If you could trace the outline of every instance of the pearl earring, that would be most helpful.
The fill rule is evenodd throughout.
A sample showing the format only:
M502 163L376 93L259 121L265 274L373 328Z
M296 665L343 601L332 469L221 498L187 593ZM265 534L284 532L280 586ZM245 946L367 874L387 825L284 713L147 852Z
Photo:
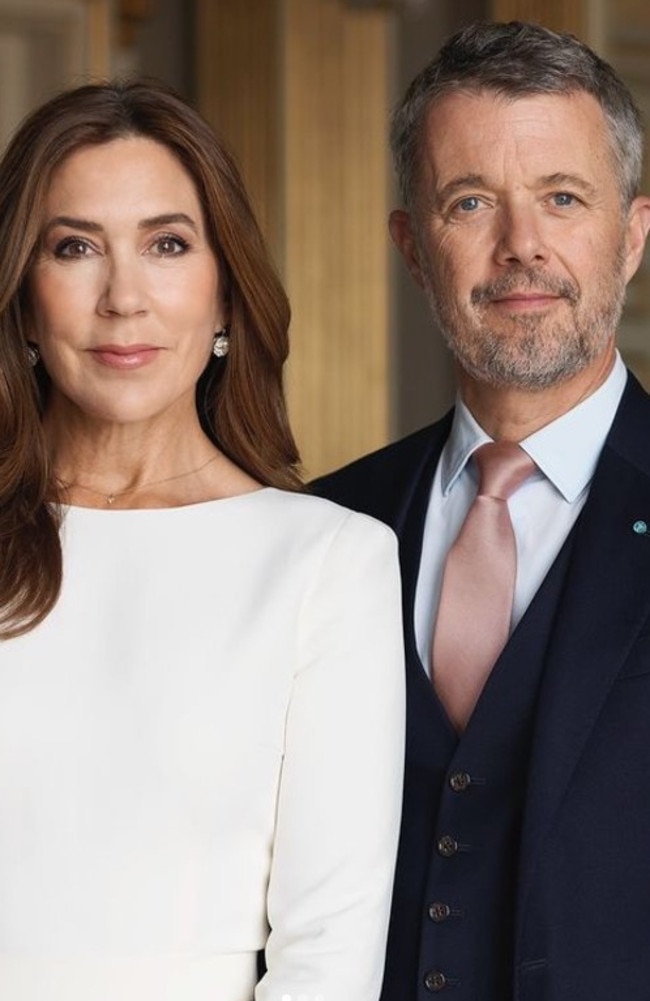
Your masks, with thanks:
M218 331L215 335L212 348L213 355L218 358L223 358L228 354L230 347L230 340L228 331L225 327Z

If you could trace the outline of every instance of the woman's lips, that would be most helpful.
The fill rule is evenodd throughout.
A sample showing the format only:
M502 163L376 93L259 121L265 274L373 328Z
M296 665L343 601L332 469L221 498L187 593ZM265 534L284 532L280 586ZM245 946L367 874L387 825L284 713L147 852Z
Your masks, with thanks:
M107 344L93 348L90 352L99 363L108 367L120 370L133 370L146 366L155 360L161 348L151 345L145 344L127 345L129 346Z

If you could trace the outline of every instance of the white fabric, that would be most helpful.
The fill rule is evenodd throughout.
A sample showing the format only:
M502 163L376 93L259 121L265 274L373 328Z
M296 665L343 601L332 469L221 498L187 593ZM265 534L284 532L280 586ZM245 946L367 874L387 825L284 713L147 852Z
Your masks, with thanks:
M617 351L614 366L604 383L592 394L571 410L519 443L540 468L508 501L517 544L517 570L511 631L515 628L550 568L584 505L593 473L625 387L627 371ZM431 669L431 645L442 580L442 572L448 551L455 540L477 491L478 483L475 470L468 460L480 445L492 440L479 425L460 398L457 402L450 437L445 445L434 477L425 524L421 559L415 599L414 621L418 653L428 674Z
M0 997L12 1001L209 1001L375 1001L379 993L400 808L404 709L399 587L395 539L384 525L320 499L267 489L245 496L175 509L136 511L68 510L63 528L65 583L59 603L42 625L22 638L5 642L0 653ZM255 953L266 941L269 972L255 991Z

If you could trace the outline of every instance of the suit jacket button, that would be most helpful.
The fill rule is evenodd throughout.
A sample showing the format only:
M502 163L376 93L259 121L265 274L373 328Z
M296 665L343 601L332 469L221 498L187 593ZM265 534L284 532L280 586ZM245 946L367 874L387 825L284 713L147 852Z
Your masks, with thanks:
M443 922L449 918L451 913L451 909L447 904L440 902L434 902L429 906L428 913L431 920L437 923Z
M471 776L466 772L459 771L452 774L449 778L449 785L454 792L459 793L466 791L469 787L471 783Z
M439 854L444 857L451 857L458 851L458 843L451 835L443 835L438 841L437 846Z
M439 971L431 971L426 974L424 982L426 987L429 991L436 992L442 991L447 985L447 979L443 973Z

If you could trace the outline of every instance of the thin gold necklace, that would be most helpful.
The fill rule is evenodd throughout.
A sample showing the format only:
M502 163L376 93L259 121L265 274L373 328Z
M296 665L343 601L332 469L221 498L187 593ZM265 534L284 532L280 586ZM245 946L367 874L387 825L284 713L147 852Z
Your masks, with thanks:
M66 491L73 489L82 490L100 497L104 500L107 505L112 506L116 500L129 494L137 492L149 487L165 484L200 472L213 462L219 457L220 453L217 453L199 467L155 481L147 481L136 486L117 492L107 494L94 488L78 482L72 483L62 480L60 481L62 488Z

